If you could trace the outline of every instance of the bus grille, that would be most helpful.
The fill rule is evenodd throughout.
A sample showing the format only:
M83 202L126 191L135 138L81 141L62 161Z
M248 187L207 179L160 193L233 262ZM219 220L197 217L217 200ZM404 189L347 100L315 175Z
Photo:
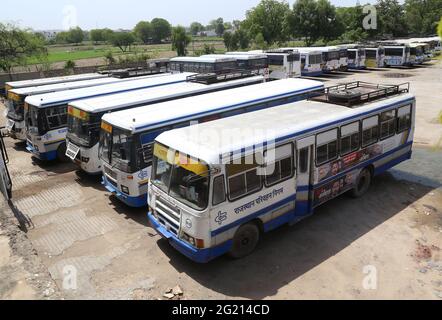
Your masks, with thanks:
M104 166L104 170L105 174L112 178L112 179L117 180L117 173L112 170L106 166Z
M178 232L180 228L180 219L181 215L178 209L174 208L161 199L156 199L156 211L160 223L173 233L178 236Z

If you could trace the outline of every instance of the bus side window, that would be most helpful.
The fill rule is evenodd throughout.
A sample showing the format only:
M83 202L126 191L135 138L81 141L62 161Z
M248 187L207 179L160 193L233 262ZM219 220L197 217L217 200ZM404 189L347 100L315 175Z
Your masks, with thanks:
M337 149L338 142L337 137L338 139L338 129L334 129L317 135L317 144L316 155L317 159L316 160L318 166L324 164L328 162L336 159L338 155L338 147Z
M305 173L308 171L308 167L309 157L308 159L309 153L309 147L305 147L299 151L299 172L301 173Z
M344 156L350 153L359 149L360 143L360 134L359 121L341 127L340 150L341 157L342 156Z
M213 192L212 203L214 206L222 203L225 202L226 198L225 188L224 175L222 175L214 178L213 185Z
M236 200L254 192L262 188L262 184L261 177L257 172L258 166L257 164L249 164L246 158L242 158L240 163L226 164L228 185L229 198L232 202Z
M381 139L385 139L394 135L396 131L396 112L395 110L392 110L381 113L380 119Z
M272 154L272 159L266 165L265 172L266 170L266 176L265 178L267 187L274 185L288 179L292 177L294 173L294 165L293 148L293 144L289 143L278 147L274 150L274 154ZM266 159L268 156L268 151L264 155Z
M398 116L397 123L397 132L400 133L407 130L411 128L411 105L407 105L409 106L405 106L398 109L397 118Z
M363 130L362 135L362 147L366 147L377 142L379 138L379 116L376 115L376 116L369 118L363 120L362 126Z

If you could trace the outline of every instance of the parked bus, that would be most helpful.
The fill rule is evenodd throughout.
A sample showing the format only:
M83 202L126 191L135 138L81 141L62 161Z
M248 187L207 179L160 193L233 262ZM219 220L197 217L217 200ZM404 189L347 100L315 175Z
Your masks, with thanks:
M124 110L182 98L200 95L206 93L224 90L253 84L262 83L265 79L261 76L256 76L240 79L211 84L206 84L190 81L155 87L101 97L92 98L73 102L68 105L67 136L66 140L67 144L66 156L79 165L81 169L89 174L101 174L101 163L98 150L101 119L106 113Z
M268 51L260 50L254 50L247 52L227 52L226 55L237 54L245 55L252 54L265 54L268 60L269 72L269 78L274 80L277 79L283 79L299 77L301 76L301 66L300 55L297 50L284 50L277 49Z
M289 49L298 51L300 55L300 67L302 76L317 76L322 75L326 64L323 58L322 50L319 50L315 48L306 48L300 47L298 48L281 48L281 50L285 50Z
M415 97L408 92L407 86L388 86L364 84L358 82L326 89L324 95L311 100L287 104L212 122L174 130L161 134L154 145L152 175L149 185L149 220L154 229L169 241L173 247L192 260L203 263L228 252L233 258L240 258L252 253L263 233L270 231L283 224L292 224L313 213L317 207L343 193L350 192L353 197L360 197L367 192L374 177L411 157L415 116Z
M205 122L238 114L271 107L293 101L305 99L324 86L318 81L295 79L283 79L270 82L182 99L134 109L107 114L103 116L100 143L100 158L102 159L103 179L105 187L124 203L132 207L147 206L147 186L150 177L154 140L160 133L176 128L190 125L194 122Z
M238 64L237 60L233 57L224 56L224 57L183 57L178 57L170 59L170 69L172 73L192 72L199 73L204 73L225 72L229 73L232 70L238 69Z
M138 78L101 86L70 90L46 94L27 97L25 101L25 125L27 137L27 148L37 159L49 161L57 159L67 161L65 154L66 150L67 116L67 105L73 101L125 92L182 82L186 81L187 77L194 74L190 73L181 74L157 77L148 77Z
M353 47L355 48L350 47L349 49L348 47L348 68L351 69L365 69L366 67L366 50L365 48L357 47Z
M376 46L374 47L365 47L366 55L366 61L365 63L367 68L381 68L385 67L385 52L384 47L380 46Z
M95 79L61 83L47 85L28 87L17 89L18 88L8 90L7 99L5 104L7 109L6 119L7 118L6 126L7 132L12 138L24 141L26 141L26 135L24 121L24 102L27 97L30 96L62 91L108 84L122 81L124 80L120 79L109 77Z
M343 71L347 71L348 67L348 45L338 45L340 46L336 46L326 47L329 48L333 49L335 48L339 50L339 70Z
M268 79L269 75L269 66L267 56L263 54L239 54L227 53L226 55L218 54L212 54L200 56L203 58L207 57L220 58L228 56L236 59L237 61L238 69L251 71L257 75L261 75Z
M76 75L55 77L47 78L43 78L28 80L16 81L6 82L5 85L6 96L8 91L14 89L19 89L29 87L42 86L61 83L70 82L89 80L97 79L101 78L105 78L109 76L108 74L93 73L81 74Z
M410 57L410 46L407 44L384 44L385 56L384 63L386 67L392 66L411 66L412 64Z
M410 64L421 64L426 60L424 52L425 46L424 44L420 43L411 43L409 44L410 48Z
M341 69L341 57L341 51L336 47L318 47L316 48L312 48L312 50L321 50L325 64L324 72L336 71Z

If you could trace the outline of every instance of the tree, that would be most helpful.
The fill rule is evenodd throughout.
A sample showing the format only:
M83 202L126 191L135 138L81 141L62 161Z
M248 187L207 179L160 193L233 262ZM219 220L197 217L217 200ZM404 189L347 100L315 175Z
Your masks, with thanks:
M224 21L223 18L220 17L210 22L209 29L213 29L217 35L217 36L221 37L224 33L225 29Z
M223 36L224 44L228 51L234 51L238 50L238 43L235 38L234 36L235 35L230 32L225 32Z
M171 36L172 28L170 24L167 20L160 18L156 18L151 21L152 31L152 38L155 44L156 43L161 43L161 41L166 39L170 37Z
M421 35L425 35L432 34L436 28L439 21L440 17L442 17L442 0L405 0L405 15L407 23L411 32L415 34Z
M103 37L104 41L109 42L107 43L111 43L111 42L114 32L113 30L106 28L104 29L102 29Z
M192 40L192 38L188 35L187 34L185 28L181 26L178 26L173 28L172 33L172 50L176 50L179 57L180 56L185 56L187 52L187 47Z
M242 23L242 27L248 31L252 37L256 38L260 33L264 38L265 42L270 45L276 42L282 42L288 39L285 24L286 17L290 10L288 3L274 0L262 0L258 5L250 10L246 14L246 20Z
M101 42L105 41L103 31L103 29L92 29L94 30L90 30L90 40L94 42L95 43Z
M336 8L327 0L318 0L316 4L316 9L317 19L316 26L318 29L318 34L324 39L325 43L333 39L336 39L340 34L339 28L337 28L338 24L336 13Z
M204 30L204 26L201 23L197 22L193 22L190 26L190 31L193 36L195 36L200 32Z
M317 41L320 37L317 26L317 6L315 0L297 0L294 4L293 9L291 13L287 18L287 24L290 30L290 32L293 36L300 37L304 38L306 45L309 46L313 43Z
M442 38L442 16L441 19L438 25L437 32L440 38Z
M134 32L138 39L140 39L144 44L148 44L151 38L153 33L153 29L150 22L146 21L141 21L134 27Z
M4 24L0 23L0 69L8 73L11 80L12 80L11 71L14 66L25 65L29 57L39 57L47 55L47 51L41 38L37 37L28 30L22 30L15 26L10 24Z
M66 35L67 37L66 39L68 43L78 44L82 42L83 42L85 35L83 31L80 27L76 27L69 30Z
M112 37L111 40L112 45L118 47L122 52L126 52L135 41L135 37L132 33L122 32L115 32Z
M233 29L233 24L230 22L224 22L223 27L224 25L224 30L229 30Z
M379 0L376 6L378 15L378 24L380 28L381 33L385 35L391 35L394 37L398 37L408 35L407 26L405 18L405 14L402 4L401 6L397 0Z

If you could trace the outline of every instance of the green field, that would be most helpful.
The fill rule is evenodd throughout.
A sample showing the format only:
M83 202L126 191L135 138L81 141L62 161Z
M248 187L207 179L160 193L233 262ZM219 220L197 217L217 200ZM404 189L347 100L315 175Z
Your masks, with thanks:
M124 53L118 48L107 45L94 45L91 43L85 43L78 46L49 46L47 60L43 61L37 58L31 58L26 62L29 65L44 63L51 63L62 62L70 60L74 61L78 60L104 57L109 50L116 59L119 56L138 53L139 54L146 54L153 58L161 58L164 53L169 53L172 51L171 44L140 45L132 46L130 51ZM188 46L189 54L193 54L193 49L197 50L201 50L205 44L214 45L217 52L224 52L225 50L223 42L218 39L214 39L198 38Z

